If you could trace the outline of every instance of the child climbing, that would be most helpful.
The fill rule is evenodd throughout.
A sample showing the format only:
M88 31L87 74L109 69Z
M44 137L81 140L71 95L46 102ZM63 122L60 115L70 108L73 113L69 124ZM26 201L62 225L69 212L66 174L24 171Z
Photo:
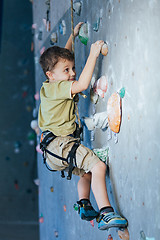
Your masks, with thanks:
M119 215L115 213L109 201L106 186L106 182L105 178L106 172L106 165L89 149L81 144L80 143L76 135L75 99L77 94L87 89L89 86L98 56L104 43L101 39L91 45L89 56L82 72L78 80L76 80L76 75L74 57L71 51L72 47L72 36L70 36L66 44L65 48L54 46L47 49L40 57L40 64L47 78L42 87L40 93L41 102L39 110L39 126L42 131L42 142L49 136L48 144L46 152L45 151L47 164L54 170L67 171L73 170L72 173L81 177L80 178L78 184L78 194L79 198L78 205L80 218L89 221L97 217L98 228L102 230L112 227L127 227L127 220ZM96 212L92 206L90 200L90 190L91 186L100 212ZM74 37L76 37L83 22L79 22L74 29ZM62 161L66 159L69 161Z

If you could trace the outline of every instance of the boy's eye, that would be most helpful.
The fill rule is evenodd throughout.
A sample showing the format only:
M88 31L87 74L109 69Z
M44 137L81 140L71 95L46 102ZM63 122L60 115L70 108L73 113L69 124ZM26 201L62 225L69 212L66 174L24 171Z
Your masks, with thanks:
M75 71L75 66L71 69L74 71Z
M65 72L68 72L69 70L69 68L67 68L66 67Z

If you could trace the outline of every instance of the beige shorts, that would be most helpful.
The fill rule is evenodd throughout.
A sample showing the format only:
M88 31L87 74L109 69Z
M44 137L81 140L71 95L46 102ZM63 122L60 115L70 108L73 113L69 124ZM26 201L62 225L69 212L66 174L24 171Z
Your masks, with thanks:
M73 173L74 174L79 176L83 176L84 174L85 173L90 172L93 167L100 161L98 157L88 148L81 144L80 145L76 151L76 161L77 167L74 168ZM76 139L70 136L65 136L67 137L57 137L48 145L47 149L55 154L64 158L67 158L69 152L74 144ZM68 163L64 161L58 159L47 153L46 154L46 160L51 169L60 171L64 170L68 167Z

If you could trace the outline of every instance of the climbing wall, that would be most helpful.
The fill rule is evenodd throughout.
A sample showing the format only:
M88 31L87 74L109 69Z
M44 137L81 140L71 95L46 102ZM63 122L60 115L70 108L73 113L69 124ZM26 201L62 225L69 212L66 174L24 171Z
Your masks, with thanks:
M35 104L34 93L34 66L33 51L31 51L32 29L32 3L27 0L22 1L18 0L13 1L7 0L0 0L0 124L1 128L0 139L0 239L7 240L29 240L36 240L39 238L38 219L38 199L37 188L33 180L37 178L37 161L35 148L36 138L34 131L30 128L30 123L33 117L32 114Z
M160 117L160 103L159 91L160 87L159 72L160 60L159 56L160 46L159 40L160 36L159 30L160 24L160 2L156 0L131 0L127 1L117 0L100 1L87 0L74 5L74 25L83 20L87 25L87 45L81 43L77 36L75 43L76 66L77 76L81 73L87 58L92 43L102 38L108 45L108 56L101 55L97 62L90 87L85 93L88 99L80 98L79 106L81 119L84 125L84 144L97 152L109 166L109 171L106 178L109 197L114 208L129 220L130 240L158 240L160 233L159 215L160 205L160 188L159 171L160 165L159 158L160 154L159 141L160 131L158 127L158 121ZM78 180L75 176L71 182L61 178L59 173L51 173L43 166L41 153L38 153L38 168L39 178L37 183L39 190L39 207L40 239L52 240L57 238L61 240L66 239L105 239L120 239L116 230L112 229L108 231L98 231L96 222L82 222L72 206L77 200L76 184ZM53 45L64 46L71 32L71 18L70 1L54 0L47 1L33 0L33 25L35 62L36 80L36 91L38 92L45 78L37 60L45 49ZM95 208L97 207L92 194L91 199ZM37 100L37 109L40 104Z

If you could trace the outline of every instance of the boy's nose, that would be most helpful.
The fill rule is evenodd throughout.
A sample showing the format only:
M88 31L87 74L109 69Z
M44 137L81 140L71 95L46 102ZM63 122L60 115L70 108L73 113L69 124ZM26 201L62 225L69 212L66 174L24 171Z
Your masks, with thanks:
M75 74L75 71L71 70L71 76L75 76L76 72Z

